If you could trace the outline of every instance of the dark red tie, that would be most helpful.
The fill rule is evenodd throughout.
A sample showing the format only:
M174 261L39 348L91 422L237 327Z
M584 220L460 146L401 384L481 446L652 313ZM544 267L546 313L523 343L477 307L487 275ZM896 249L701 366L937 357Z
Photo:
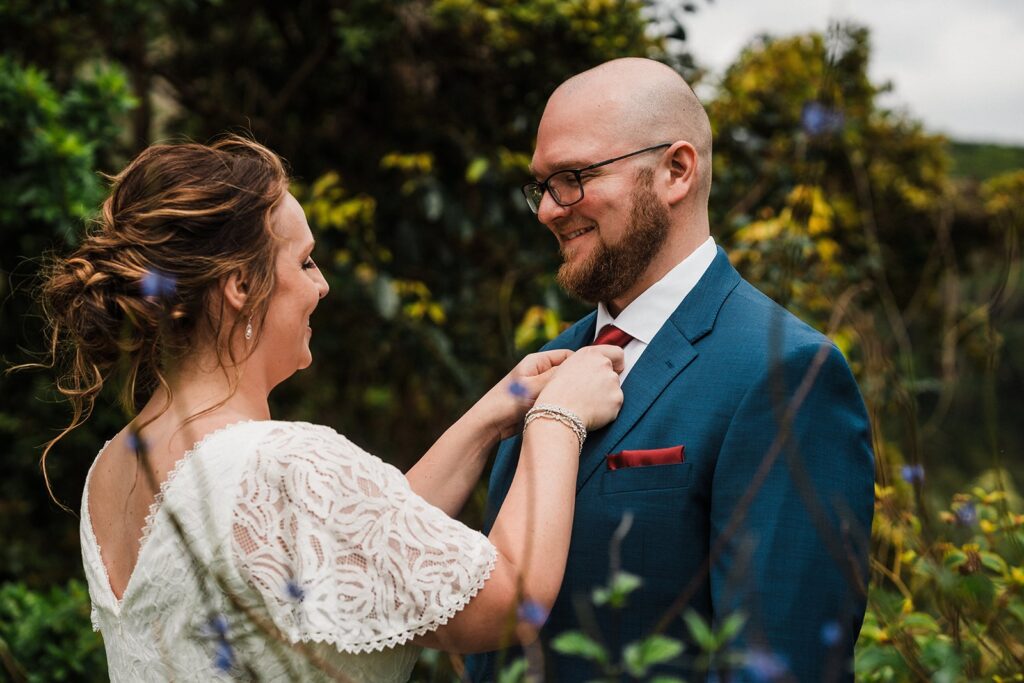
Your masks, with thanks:
M634 340L632 336L611 324L603 326L592 345L600 345L604 344L613 345L623 348L631 341Z

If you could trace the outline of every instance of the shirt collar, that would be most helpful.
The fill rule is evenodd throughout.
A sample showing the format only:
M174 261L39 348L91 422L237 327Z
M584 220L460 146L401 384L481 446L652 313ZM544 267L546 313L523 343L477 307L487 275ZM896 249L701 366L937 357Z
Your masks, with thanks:
M709 236L698 248L642 293L616 317L612 317L604 303L598 303L594 338L607 324L613 324L645 345L649 343L701 278L715 258L717 251L713 238Z

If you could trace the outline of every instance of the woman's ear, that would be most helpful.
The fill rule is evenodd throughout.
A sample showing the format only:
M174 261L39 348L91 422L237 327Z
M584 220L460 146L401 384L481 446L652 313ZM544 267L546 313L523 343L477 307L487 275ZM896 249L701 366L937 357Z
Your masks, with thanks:
M243 310L247 301L248 293L248 287L243 278L243 274L239 271L235 271L224 280L222 291L225 303L239 313Z

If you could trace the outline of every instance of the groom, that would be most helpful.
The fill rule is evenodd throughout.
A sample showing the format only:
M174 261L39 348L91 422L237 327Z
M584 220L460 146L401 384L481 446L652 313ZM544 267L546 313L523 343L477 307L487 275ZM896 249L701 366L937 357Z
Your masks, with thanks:
M564 259L557 278L566 291L599 306L546 347L578 349L596 341L623 345L626 363L621 382L626 401L616 422L590 435L581 456L571 548L563 586L541 636L548 680L561 683L595 679L601 673L590 660L554 653L550 639L568 630L580 629L604 644L616 662L624 646L658 630L687 642L685 652L658 671L704 681L693 669L698 649L689 640L681 615L691 609L715 626L738 611L746 621L734 645L746 658L717 680L852 681L852 654L866 605L868 543L873 507L873 460L868 419L857 387L841 352L828 340L761 294L739 276L711 237L708 215L713 145L708 117L689 86L669 67L642 58L611 61L567 80L549 99L538 130L531 170L537 179L522 188L532 210L557 239ZM593 589L607 585L612 563L643 580L624 609L616 611L592 604ZM488 519L500 508L517 466L520 438L502 443L490 481ZM474 681L496 680L495 663L511 661L515 653L473 656L467 665Z

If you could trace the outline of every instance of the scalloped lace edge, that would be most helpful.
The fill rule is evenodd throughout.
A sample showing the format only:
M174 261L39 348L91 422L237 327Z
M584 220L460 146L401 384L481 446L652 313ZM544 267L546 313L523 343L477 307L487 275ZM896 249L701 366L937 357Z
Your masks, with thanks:
M374 652L402 645L417 637L432 631L446 624L476 596L490 577L496 565L498 554L496 547L488 541L489 555L485 571L481 574L471 589L463 593L460 600L446 608L441 614L423 625L408 629L400 633L354 644L340 643L334 634L322 632L304 635L298 638L294 638L292 642L317 643L331 644L341 652L355 655Z
M102 551L92 525L91 514L89 510L89 485L96 463L101 455L113 440L108 438L99 450L88 470L83 488L83 492L80 515L80 524L84 524L84 532L91 542L92 548L83 548L83 560L92 564L94 572L97 564L102 578L116 607L119 602L111 589L108 573L102 557ZM101 632L100 624L99 607L90 590L89 594L90 604L90 619L93 632ZM87 561L85 555L90 555ZM94 553L95 557L91 557Z
M149 507L148 513L143 523L139 544L139 554L151 534L157 517L164 502L166 492L180 471L188 461L213 438L228 430L238 426L255 422L260 420L247 419L234 422L218 428L206 434L198 441L177 460L165 479L160 485L158 491Z

